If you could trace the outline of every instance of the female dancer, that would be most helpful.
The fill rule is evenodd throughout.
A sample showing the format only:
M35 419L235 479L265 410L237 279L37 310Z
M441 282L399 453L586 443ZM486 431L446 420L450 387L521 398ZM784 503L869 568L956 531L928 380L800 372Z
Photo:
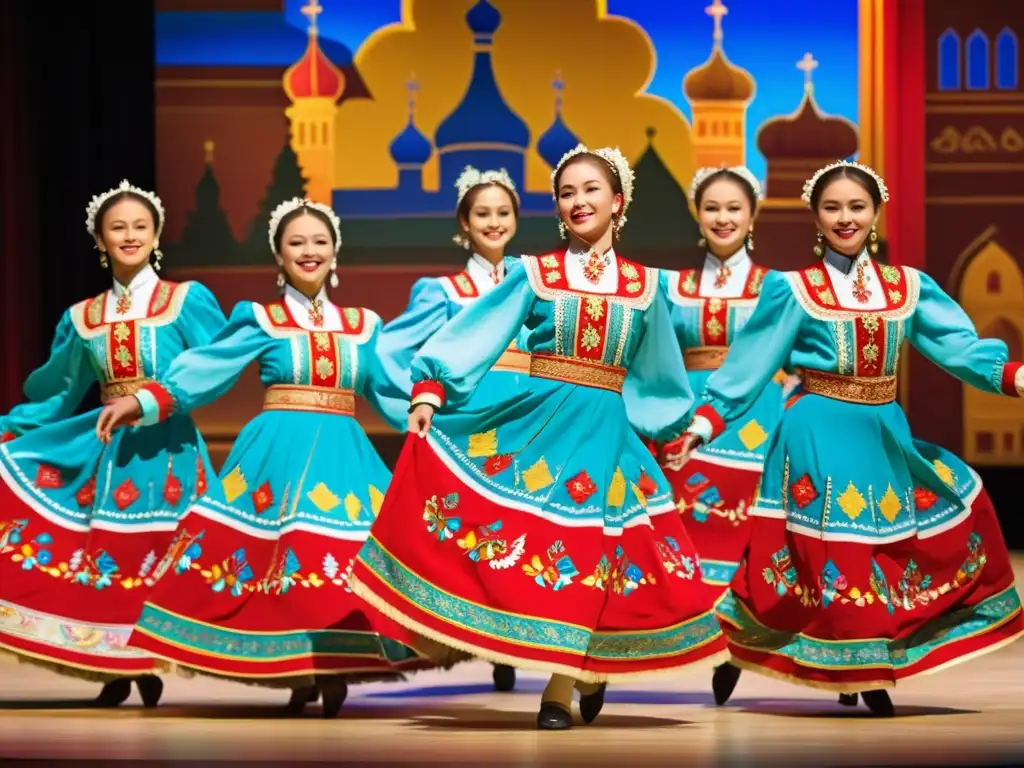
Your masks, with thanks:
M1009 559L993 509L976 473L949 451L913 440L902 410L895 401L898 352L904 338L948 373L982 390L1020 397L1024 384L1021 362L1009 362L1004 342L979 338L968 316L931 278L915 269L877 264L868 254L875 249L875 221L889 191L874 170L841 161L820 170L805 186L804 198L816 216L821 263L796 272L768 274L757 307L720 369L710 377L686 445L710 441L746 412L778 368L787 362L801 371L802 385L792 397L767 450L759 495L751 515L751 541L747 557L719 611L734 660L715 671L716 698L727 700L742 667L807 686L859 693L875 715L891 716L894 711L886 690L899 680L956 663L1011 642L1024 628Z
M336 307L325 295L328 276L336 286L337 254L341 244L340 221L329 207L297 198L278 205L270 217L269 239L278 266L282 300L265 305L245 301L236 306L226 327L210 345L183 354L165 375L136 394L108 404L96 427L105 440L113 427L141 418L144 425L208 404L227 392L250 361L258 360L265 391L264 409L243 428L222 469L221 486L210 489L190 510L156 570L169 572L144 606L130 644L175 662L180 668L246 682L294 689L290 709L299 710L322 690L324 717L336 716L347 694L346 678L395 677L404 669L426 666L399 638L408 633L353 596L348 585L349 568L379 509L391 476L354 417L355 395L362 395L393 424L405 407L399 391L389 413L385 401L389 389L374 349L382 323L370 309Z
M672 318L693 391L701 393L710 374L721 366L730 344L754 310L767 269L753 263L749 253L753 248L753 223L761 186L745 166L720 169L706 168L699 170L692 181L690 194L697 211L703 240L709 249L702 269L662 272L661 286L672 305ZM781 382L779 377L767 384L741 422L737 422L711 445L699 448L685 468L664 467L688 530L701 558L703 580L724 593L742 557L749 537L748 512L754 500L768 438L781 417L783 401Z
M126 644L145 597L157 579L156 562L167 546L182 514L205 488L209 462L204 445L190 418L180 414L154 430L125 430L106 446L96 441L94 431L98 410L73 417L89 386L98 379L103 402L135 392L162 373L182 350L206 343L226 322L212 294L199 283L177 284L160 280L153 268L159 265L158 241L164 222L164 207L157 196L126 182L92 199L87 208L86 226L100 253L100 264L113 272L113 289L68 308L60 321L47 363L30 375L25 385L26 401L0 419L0 431L8 441L0 450L0 647L56 671L107 683L96 703L116 707L130 695L130 679L135 678L145 705L156 706L163 688L160 679L150 674L158 667L150 655Z
M420 279L413 288L408 307L403 314L385 326L378 348L393 381L409 381L411 359L427 340L462 309L489 292L504 279L506 272L505 250L516 231L519 209L519 200L514 183L504 170L487 170L482 172L468 165L455 183L458 193L456 217L462 232L453 238L454 242L473 252L465 270L453 276ZM514 341L474 392L470 409L507 396L518 389L523 379L529 372L529 356L518 349ZM511 691L515 685L515 669L507 664L495 664L493 672L494 687L500 691Z
M570 234L569 249L522 260L498 287L453 319L427 342L412 365L416 385L408 425L416 435L407 441L382 511L354 566L351 582L357 593L411 629L440 644L490 660L554 673L541 699L538 728L568 729L574 681L580 690L582 719L590 723L603 707L604 681L680 667L720 655L725 645L712 610L713 594L700 580L696 556L675 508L667 481L635 432L660 441L681 440L693 399L655 272L620 257L611 246L633 194L633 171L617 149L589 150L581 145L561 159L552 177L562 228ZM531 354L530 377L523 391L481 409L445 414L445 406L461 406L525 324L523 347Z

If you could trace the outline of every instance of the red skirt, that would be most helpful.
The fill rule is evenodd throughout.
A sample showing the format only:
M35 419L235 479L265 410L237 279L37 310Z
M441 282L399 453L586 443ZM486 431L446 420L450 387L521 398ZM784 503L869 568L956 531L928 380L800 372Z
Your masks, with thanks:
M580 680L599 682L677 668L702 660L711 662L723 655L725 645L712 609L713 593L698 579L695 551L670 502L664 512L611 532L589 521L570 526L541 510L533 512L453 471L428 439L407 438L382 509L353 568L352 584L357 593L399 622L430 639L492 662L568 675ZM645 477L666 482L648 454L652 466ZM636 440L636 454L647 454ZM579 490L599 498L589 487Z
M363 678L386 678L433 665L410 648L415 636L354 595L348 585L351 564L363 543L359 538L338 538L298 527L261 537L218 521L216 513L200 505L183 519L174 542L160 566L162 579L149 597L129 642L132 646L168 660L187 670L236 680L274 686L295 686L319 674L341 674Z
M702 457L699 452L679 470L666 470L665 474L670 483L685 526L699 555L703 580L720 595L726 591L742 560L750 538L750 524L748 514L756 496L761 473L757 470L719 464Z
M752 516L750 551L718 609L735 665L811 687L850 692L892 687L898 680L943 668L1006 645L1024 633L1024 621L1008 554L990 498L982 487L973 501L970 514L953 527L928 538L910 538L883 545L826 541L787 531L784 519ZM803 574L822 574L810 584ZM834 563L845 564L842 573Z
M121 677L151 673L165 666L141 650L128 647L128 639L145 597L155 580L154 565L174 533L168 530L122 532L86 527L76 530L53 522L7 484L6 477L0 480L0 649L64 674L103 681Z

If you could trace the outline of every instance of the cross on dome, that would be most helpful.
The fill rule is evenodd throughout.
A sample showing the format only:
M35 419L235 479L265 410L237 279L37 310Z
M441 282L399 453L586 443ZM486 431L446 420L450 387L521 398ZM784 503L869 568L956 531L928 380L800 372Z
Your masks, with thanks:
M728 9L722 2L722 0L713 0L712 5L705 7L705 13L713 18L714 22L714 41L719 44L724 37L722 25L722 20L724 16L728 14Z
M323 11L323 7L320 5L319 0L308 0L308 4L301 8L301 13L306 16L309 21L310 26L309 33L315 35L318 31L318 25L317 18Z
M562 96L565 86L564 80L562 78L561 69L556 70L555 79L551 84L555 94L555 104L557 110L562 106Z
M799 62L795 66L804 73L805 83L805 89L809 91L813 88L812 77L813 70L817 68L819 64L810 52L807 52Z
M411 74L406 84L406 88L408 96L408 105L410 113L415 112L417 94L420 89L420 86L414 73Z

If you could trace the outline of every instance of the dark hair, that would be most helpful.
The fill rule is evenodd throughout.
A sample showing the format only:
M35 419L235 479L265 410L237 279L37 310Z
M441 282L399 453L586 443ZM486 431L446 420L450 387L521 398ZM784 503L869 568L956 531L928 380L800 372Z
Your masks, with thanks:
M694 193L694 204L698 209L709 186L719 180L727 180L736 183L743 191L750 205L752 214L757 210L757 198L754 189L747 179L729 169L720 169L710 174L699 183Z
M868 173L856 167L847 165L841 165L827 171L819 177L810 195L810 205L812 210L817 211L824 191L830 184L841 178L847 178L861 186L869 195L876 210L882 206L882 195L876 180Z
M612 189L613 193L619 195L623 194L622 183L617 173L609 163L601 157L589 152L582 152L573 156L559 167L555 174L553 181L553 192L557 198L561 179L565 170L574 165L583 162L590 162L601 170Z
M506 192L510 199L514 215L517 219L519 215L519 202L517 196L503 185L497 182L485 182L474 186L469 189L458 204L456 212L457 221L461 224L462 220L468 220L468 215L470 210L473 206L478 195L485 189L489 187L495 187Z
M150 213L154 223L155 231L159 232L162 228L163 222L157 209L150 200L143 196L131 191L121 191L107 198L98 209L95 219L95 234L100 235L102 232L104 218L111 208L118 203L124 200L130 199L140 202Z
M331 221L326 214L314 208L308 207L303 205L291 211L283 216L274 234L274 240L275 252L279 254L282 247L283 235L288 225L295 219L302 215L307 214L312 216L324 223L328 231L332 246L333 248L337 246L335 229Z

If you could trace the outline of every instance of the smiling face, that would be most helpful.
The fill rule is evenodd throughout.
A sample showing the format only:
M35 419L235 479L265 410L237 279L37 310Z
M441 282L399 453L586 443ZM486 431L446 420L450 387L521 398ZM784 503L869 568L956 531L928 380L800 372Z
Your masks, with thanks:
M156 223L151 209L143 202L133 197L126 196L119 199L102 212L100 231L96 236L97 247L108 255L117 270L131 273L147 263L156 243Z
M335 257L332 227L323 217L306 209L300 209L282 223L277 235L278 251L275 255L275 259L291 285L307 296L314 297L320 290L329 273Z
M740 181L724 176L712 181L702 190L699 199L698 219L701 231L712 253L721 259L729 258L741 248L751 228L754 213L749 199L750 195Z
M829 247L837 253L855 258L861 251L877 219L878 211L868 190L854 179L847 176L841 176L829 182L823 188L815 210L817 229L823 233Z
M517 226L517 216L514 201L508 190L498 184L490 184L469 191L466 196L466 210L460 213L460 225L472 244L474 251L482 256L499 258L503 256L508 243L515 234Z
M614 183L614 174L603 160L582 154L577 161L575 157L563 167L557 181L556 195L559 215L571 234L585 243L594 244L611 231L613 219L622 209L623 197Z

